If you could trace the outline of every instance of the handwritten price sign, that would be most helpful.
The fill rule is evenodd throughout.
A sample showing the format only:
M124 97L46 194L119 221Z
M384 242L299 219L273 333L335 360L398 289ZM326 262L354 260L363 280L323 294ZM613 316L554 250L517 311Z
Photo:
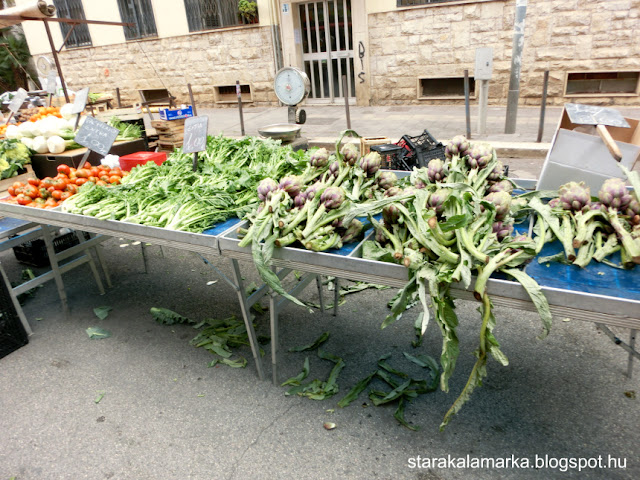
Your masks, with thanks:
M71 113L75 114L79 114L83 112L86 107L87 102L89 93L89 88L85 87L76 93L75 99L73 104L73 108L71 109Z
M204 115L205 116L190 117L185 120L184 132L183 149L183 153L195 153L206 150L207 135L208 127L208 116Z
M88 115L75 137L75 141L81 145L104 156L108 154L111 149L112 145L119 133L118 129L113 127Z

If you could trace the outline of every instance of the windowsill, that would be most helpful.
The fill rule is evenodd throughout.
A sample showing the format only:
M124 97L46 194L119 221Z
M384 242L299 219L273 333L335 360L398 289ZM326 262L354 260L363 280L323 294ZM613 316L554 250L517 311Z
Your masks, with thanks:
M416 98L419 100L464 100L465 96L464 95L460 96L455 95L457 96L420 96ZM470 101L471 100L475 100L476 98L475 94L469 96Z
M499 1L504 2L507 0L454 0L456 1L434 3L418 5L396 6L396 11L403 10L422 8L430 8L448 6L452 6L468 4L479 3L494 2Z

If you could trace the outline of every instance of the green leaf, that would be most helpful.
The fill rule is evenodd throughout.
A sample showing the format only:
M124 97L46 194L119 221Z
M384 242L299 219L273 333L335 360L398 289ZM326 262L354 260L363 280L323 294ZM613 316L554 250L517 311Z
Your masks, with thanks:
M313 343L306 345L297 347L293 347L288 350L290 352L300 352L310 350L314 350L327 341L329 337L329 332L324 332L321 336L316 339Z
M361 392L365 390L372 380L376 374L375 372L367 377L359 381L338 403L338 407L344 408L357 399Z
M401 424L407 428L413 431L417 431L421 427L411 425L406 421L404 413L405 411L405 404L404 397L401 397L397 408L394 414L394 418Z
M103 398L105 394L105 392L98 392L98 394L96 398L94 399L94 403L98 404Z
M445 221L439 223L440 228L443 232L447 232L455 230L461 228L465 227L471 222L472 218L471 214L465 212L464 214L454 215L449 218Z
M375 406L381 405L395 400L404 394L411 384L412 380L409 379L403 383L393 390L382 397L375 395L370 394L370 398Z
M386 354L381 357L378 361L378 366L384 370L385 370L390 373L398 376L402 378L407 378L408 376L409 375L396 369L390 366L386 361L389 357L390 359L391 354Z
M90 339L102 339L110 337L112 333L99 327L90 327L86 329L86 333L87 333Z
M226 358L221 359L221 363L233 368L245 368L247 364L247 360L243 357L239 357L241 358L234 360Z
M309 357L306 357L304 362L302 371L297 375L286 380L281 386L285 386L289 385L296 386L301 385L301 382L308 377L310 369L309 362Z
M541 319L543 326L543 333L541 338L544 338L550 331L552 323L552 316L548 302L538 283L531 277L522 270L514 269L502 269L503 272L515 278L523 287L527 292L535 306Z
M102 307L97 307L93 309L93 310L95 314L100 320L104 320L112 309L112 307L108 306L100 306Z
M158 323L167 325L180 324L195 324L196 322L185 317L171 310L165 308L151 307L150 312L153 317Z
M439 368L437 363L434 358L428 355L423 354L412 355L403 351L403 354L407 360L408 360L423 368L428 368L434 372L438 372Z

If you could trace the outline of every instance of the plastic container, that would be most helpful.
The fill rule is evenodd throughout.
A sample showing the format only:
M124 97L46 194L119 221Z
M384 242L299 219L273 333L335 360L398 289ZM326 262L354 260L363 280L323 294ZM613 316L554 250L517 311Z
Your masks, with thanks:
M7 286L5 282L0 277L0 358L2 358L28 343L28 337L18 315Z
M36 267L42 267L49 266L50 263L45 243L43 239L35 239L12 248L17 261L21 263ZM59 253L80 243L78 238L75 232L71 232L55 237L52 240L55 252Z
M167 158L166 152L149 152L143 151L130 154L120 157L119 161L121 170L129 171L136 166L145 164L151 161L155 162L157 165L161 165Z

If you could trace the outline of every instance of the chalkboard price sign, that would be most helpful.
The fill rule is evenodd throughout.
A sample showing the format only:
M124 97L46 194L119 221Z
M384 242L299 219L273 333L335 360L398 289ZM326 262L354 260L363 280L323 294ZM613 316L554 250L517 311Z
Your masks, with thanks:
M73 109L71 109L71 113L76 114L82 113L85 109L88 98L89 93L89 89L90 88L86 87L77 92L76 92L74 101L73 105Z
M20 87L10 102L8 108L11 112L16 113L20 108L26 99L27 97L27 91Z
M206 150L206 146L208 126L208 116L204 115L200 116L186 118L184 129L183 152L186 153L195 153Z
M104 156L108 154L115 140L119 133L118 129L113 127L88 115L76 135L74 140L81 145Z

